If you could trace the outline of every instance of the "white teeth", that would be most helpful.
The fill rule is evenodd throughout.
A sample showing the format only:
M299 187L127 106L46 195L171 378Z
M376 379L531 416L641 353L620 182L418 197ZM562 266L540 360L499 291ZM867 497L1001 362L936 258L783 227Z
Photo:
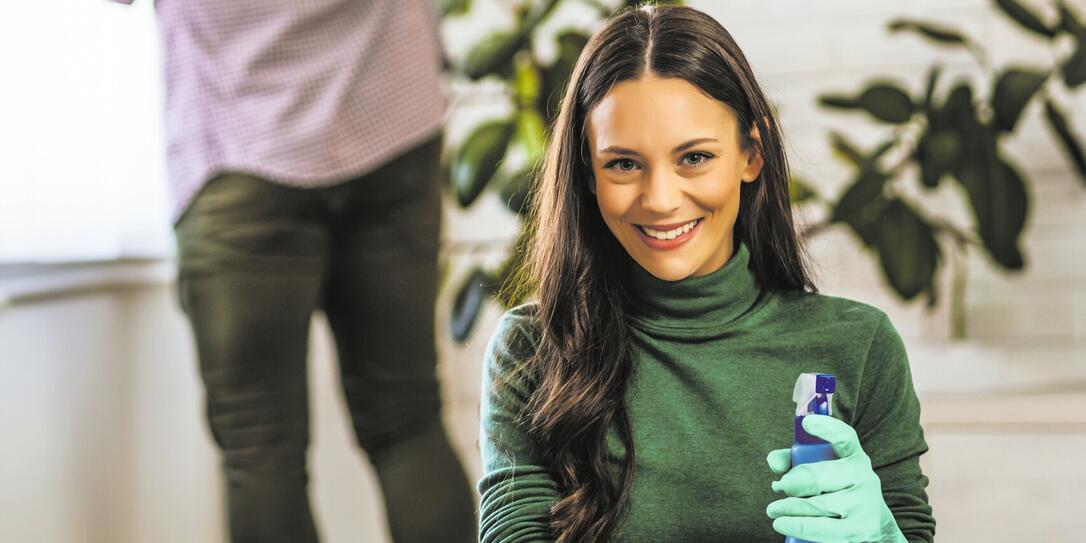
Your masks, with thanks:
M668 240L673 239L691 230L696 225L697 219L682 226L666 232L652 229L643 226L639 226L646 234L657 239L664 240Z

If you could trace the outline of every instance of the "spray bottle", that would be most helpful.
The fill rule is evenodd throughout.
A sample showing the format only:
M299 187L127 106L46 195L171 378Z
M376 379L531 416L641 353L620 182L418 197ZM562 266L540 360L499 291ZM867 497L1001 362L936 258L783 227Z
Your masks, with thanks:
M836 380L834 374L804 373L799 376L794 386L793 399L796 403L795 422L795 441L791 449L791 465L795 466L801 464L836 459L831 443L805 432L802 426L802 419L809 414L831 415L831 399L836 387ZM788 536L784 543L809 543L804 540Z

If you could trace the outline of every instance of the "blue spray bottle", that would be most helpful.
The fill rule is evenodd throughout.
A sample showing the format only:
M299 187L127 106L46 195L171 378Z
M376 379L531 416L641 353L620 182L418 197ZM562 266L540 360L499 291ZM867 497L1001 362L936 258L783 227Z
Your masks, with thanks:
M793 399L796 403L795 422L795 441L791 449L791 466L802 464L835 459L835 454L830 443L806 432L802 426L802 419L809 414L831 415L831 399L836 387L836 380L834 374L804 373L799 376L794 386ZM787 535L785 543L809 543Z

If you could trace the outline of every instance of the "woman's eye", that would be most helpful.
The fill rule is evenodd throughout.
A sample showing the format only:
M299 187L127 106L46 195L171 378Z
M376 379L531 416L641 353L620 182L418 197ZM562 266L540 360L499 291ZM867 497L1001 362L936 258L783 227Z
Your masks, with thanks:
M710 159L713 156L706 153L700 152L694 152L684 156L684 159L695 157L699 157L699 160L693 161L688 161L688 164L695 166L697 166Z
M618 159L608 164L605 168L612 169L615 165L624 164L631 164L630 168L618 167L619 171L626 172L630 171L635 163L629 159Z

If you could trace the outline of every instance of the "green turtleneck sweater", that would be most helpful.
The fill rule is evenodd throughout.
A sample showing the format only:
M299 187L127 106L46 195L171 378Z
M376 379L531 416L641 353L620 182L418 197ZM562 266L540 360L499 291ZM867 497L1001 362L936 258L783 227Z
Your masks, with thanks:
M900 337L884 312L872 306L843 298L807 293L777 293L760 289L749 266L749 249L742 242L723 267L707 275L671 282L655 278L630 258L633 299L630 328L635 370L626 398L637 455L629 513L618 538L627 542L702 541L783 542L783 537L772 529L765 506L784 495L774 493L769 484L776 479L765 461L770 450L792 446L794 427L793 385L801 372L835 373L834 416L853 426L881 481L884 500L909 542L932 542L935 523L925 490L928 481L917 460L928 449L919 420L920 406L913 387L906 352ZM481 447L484 475L477 485L480 495L480 537L483 542L554 541L547 529L549 512L560 492L555 478L536 455L517 414L530 396L533 379L527 377L495 392L494 381L532 353L539 340L536 301L507 310L486 349L481 404ZM624 459L625 450L612 429L607 442L618 459Z

